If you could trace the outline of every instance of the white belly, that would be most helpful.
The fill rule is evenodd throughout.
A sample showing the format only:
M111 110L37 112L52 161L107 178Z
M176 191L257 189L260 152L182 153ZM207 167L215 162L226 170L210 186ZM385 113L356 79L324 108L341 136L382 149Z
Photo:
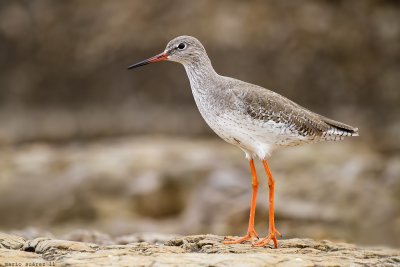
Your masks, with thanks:
M241 117L237 115L233 116L228 114L212 117L216 119L209 120L205 118L210 127L223 139L228 142L241 148L245 153L247 158L255 158L264 159L270 156L271 154L276 148L284 146L293 146L312 141L300 136L295 132L291 131L284 123L277 123L271 120L263 122L253 120L247 116L243 116Z
M297 145L308 141L304 138L296 132L292 130L285 123L277 123L273 121L264 121L256 120L247 115L239 112L235 112L230 109L220 108L213 100L202 97L194 93L195 100L201 114L207 123L217 135L229 143L239 147L245 152L247 158L255 158L264 159L270 155L277 147Z

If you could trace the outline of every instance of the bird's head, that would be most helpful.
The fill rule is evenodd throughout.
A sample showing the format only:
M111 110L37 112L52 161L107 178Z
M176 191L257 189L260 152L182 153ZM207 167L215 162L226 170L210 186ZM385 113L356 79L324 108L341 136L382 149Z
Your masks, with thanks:
M167 60L171 61L178 62L184 65L189 65L201 61L202 58L207 56L206 52L202 44L196 38L189 36L180 36L175 38L168 43L164 52L152 57L132 65L127 68L130 69L157 62Z

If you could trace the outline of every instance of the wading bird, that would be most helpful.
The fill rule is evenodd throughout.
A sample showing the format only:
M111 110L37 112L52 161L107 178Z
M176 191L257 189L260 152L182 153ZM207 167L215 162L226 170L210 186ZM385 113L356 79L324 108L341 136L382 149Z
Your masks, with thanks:
M203 118L215 133L227 142L236 146L243 150L249 162L252 176L252 194L248 229L246 235L238 239L226 238L224 244L236 244L251 241L254 246L266 246L272 240L276 249L278 244L277 236L282 236L275 227L274 218L274 180L267 162L268 158L275 149L322 141L332 141L341 140L345 137L352 136L358 136L358 129L340 122L324 117L304 108L290 100L276 93L262 87L217 74L213 67L204 47L196 38L189 36L180 36L170 41L163 53L127 67L130 69L157 62L167 60L180 63L184 66L190 82L192 92L198 108ZM258 242L254 242L258 235L254 228L254 223L258 185L258 180L254 163L254 159L261 159L268 178L269 194L269 234Z

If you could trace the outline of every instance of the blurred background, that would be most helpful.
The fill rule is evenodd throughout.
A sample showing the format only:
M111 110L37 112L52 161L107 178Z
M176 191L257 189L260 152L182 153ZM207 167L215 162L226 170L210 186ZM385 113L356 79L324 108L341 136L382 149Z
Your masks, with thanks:
M360 137L342 142L311 145L276 152L269 161L276 180L276 225L286 238L303 237L354 242L358 244L400 246L400 1L169 1L109 1L103 0L57 1L43 0L31 1L3 0L0 6L0 231L17 231L25 235L42 235L49 232L60 237L77 229L96 230L115 236L138 232L185 234L207 233L243 235L247 228L251 186L248 164L241 151L217 138L201 118L194 103L184 68L168 61L127 72L126 66L163 51L169 40L180 35L193 35L203 42L217 72L269 88L316 112L360 128ZM261 185L255 226L260 235L267 235L267 183L262 168L258 165Z

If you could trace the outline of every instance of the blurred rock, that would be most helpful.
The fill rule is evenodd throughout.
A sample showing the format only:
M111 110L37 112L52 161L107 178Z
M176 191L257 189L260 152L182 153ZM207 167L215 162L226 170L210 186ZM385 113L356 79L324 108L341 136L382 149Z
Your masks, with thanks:
M183 235L205 233L240 235L246 232L251 194L251 180L247 162L240 150L219 140L152 137L107 139L83 143L53 144L36 143L14 146L5 146L0 152L0 214L7 214L0 219L0 229L7 230L23 229L12 232L30 239L42 236L52 238L48 231L70 240L98 243L98 239L108 243L111 237L143 232L176 233ZM358 139L341 142L311 145L279 151L273 155L270 163L276 182L276 227L287 237L307 237L319 240L330 239L365 244L400 246L400 206L398 157L380 153L364 146ZM267 234L268 190L264 170L257 162L260 187L256 218L256 229L261 236ZM141 237L131 237L120 243L135 242ZM107 232L110 236L99 236L96 231ZM93 229L88 232L74 229Z
M90 243L93 243L101 245L109 245L114 244L114 243L109 235L96 231L79 230L75 230L71 232L64 235L62 239L64 239L74 241Z
M179 176L178 179L170 177L164 177L157 173L151 172L153 173L147 173L137 176L132 185L132 196L131 194L132 205L135 206L136 212L140 215L145 217L162 218L179 215L184 210L185 204L185 198L182 186L179 185Z
M26 239L34 239L39 237L54 238L53 234L46 230L32 227L27 226L29 227L19 230L17 230L11 231L11 234L18 236L20 236Z
M137 233L135 234L125 235L118 237L114 239L116 244L123 245L134 243L139 243L144 242L150 244L163 244L168 241L175 238L179 238L181 236L177 235L169 234L147 233Z

